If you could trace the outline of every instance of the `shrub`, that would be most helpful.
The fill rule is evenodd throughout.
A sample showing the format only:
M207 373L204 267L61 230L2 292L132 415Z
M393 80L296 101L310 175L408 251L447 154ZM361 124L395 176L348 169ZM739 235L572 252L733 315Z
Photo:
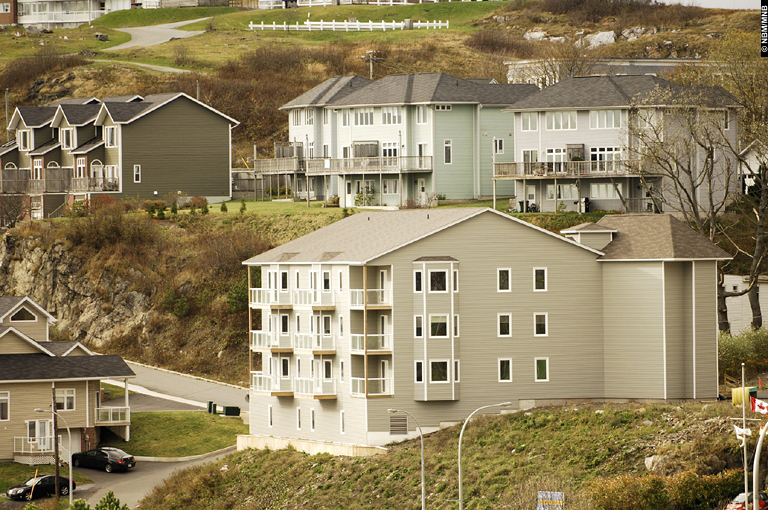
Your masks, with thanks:
M83 245L98 250L106 246L122 244L129 250L134 252L147 245L156 241L158 232L149 224L149 218L145 216L127 215L123 212L121 204L116 202L94 211L86 216L74 218L64 226L64 237L75 246Z
M18 58L8 62L0 75L0 89L26 87L35 80L48 73L62 71L69 68L89 64L88 60L78 55L59 55L53 47L43 45L34 56Z
M150 217L154 216L155 212L155 208L154 204L150 204L148 208L147 207L147 212Z
M178 210L176 202L175 201L172 203L171 210L171 214L175 216L178 214Z
M232 286L227 295L227 305L229 313L236 313L247 309L248 305L248 287L247 272L243 270L243 275L238 283Z
M203 215L207 215L209 212L209 210L207 202L205 202L202 207L201 210L201 214Z
M177 295L175 291L170 287L162 299L161 306L166 310L179 318L183 318L189 314L189 305L186 296L181 295Z
M768 330L762 328L757 330L747 330L737 335L721 332L719 336L718 351L720 372L735 376L740 374L741 363L745 363L745 371L749 377L768 369Z
M245 213L247 209L245 199L241 199L241 203L240 210L239 209L240 214L244 214Z
M161 220L164 220L165 218L166 217L163 209L159 209L157 212L157 218Z
M222 202L221 204L220 211L223 213L227 213L228 210L225 202Z
M205 197L199 196L193 196L189 201L189 205L191 208L202 209L203 205L207 204L207 200Z
M465 42L467 46L481 52L518 58L532 58L538 56L539 52L539 46L535 42L523 40L512 36L509 33L498 30L479 30L468 37Z

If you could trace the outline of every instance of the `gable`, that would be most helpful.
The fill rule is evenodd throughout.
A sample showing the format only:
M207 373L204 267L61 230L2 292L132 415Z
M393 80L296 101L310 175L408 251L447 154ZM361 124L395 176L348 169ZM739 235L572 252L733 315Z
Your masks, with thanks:
M11 323L18 322L38 322L38 316L32 312L25 306L21 306L20 308L11 315L10 314L9 320Z
M10 328L0 337L0 354L23 354L40 353L40 349L22 337L20 333Z

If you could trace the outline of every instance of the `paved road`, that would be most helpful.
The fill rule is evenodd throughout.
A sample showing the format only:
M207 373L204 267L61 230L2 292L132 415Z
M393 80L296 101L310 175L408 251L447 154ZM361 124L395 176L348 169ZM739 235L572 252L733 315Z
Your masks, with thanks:
M137 66L161 72L176 73L188 73L192 71L186 69L182 69L170 67L136 62L122 61L117 60L95 59L91 61L98 62L116 64L121 64Z
M173 38L186 38L204 33L204 31L190 31L178 30L176 28L210 18L202 18L198 19L145 27L126 28L114 29L131 35L131 41L109 48L104 51L112 51L125 49L135 47L142 47L158 45L169 41Z

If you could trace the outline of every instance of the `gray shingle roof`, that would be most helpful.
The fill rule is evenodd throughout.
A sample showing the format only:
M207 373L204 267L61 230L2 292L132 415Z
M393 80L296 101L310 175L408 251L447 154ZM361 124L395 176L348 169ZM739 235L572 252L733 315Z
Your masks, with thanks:
M52 106L65 105L76 105L97 104L100 102L98 98L91 97L89 98L68 98L62 99L56 102L52 103Z
M567 78L556 84L541 90L513 104L509 110L611 107L625 107L633 103L641 103L657 88L669 90L684 98L690 97L685 91L707 100L709 106L739 106L734 98L720 87L684 87L652 75L627 75L625 76L588 76ZM674 103L675 94L668 97L668 103Z
M12 140L7 142L1 145L0 146L0 156L4 155L15 150L17 150L17 143L15 139Z
M115 96L104 98L103 97L102 102L133 102L145 100L142 96L138 95L124 95L122 96Z
M106 108L114 122L125 122L129 121L141 113L155 105L153 103L143 102L128 103L122 102L105 102L102 106Z
M46 349L52 353L57 356L61 356L69 350L79 342L52 342L48 341L46 342L36 342Z
M48 124L52 119L56 111L56 107L17 106L17 110L27 128L42 127Z
M75 149L70 152L73 154L86 154L92 150L101 146L105 143L103 138L99 137L96 137L84 143Z
M36 148L28 153L30 156L34 156L43 155L57 148L61 145L59 139L52 139Z
M94 103L92 104L66 104L60 106L63 113L70 126L80 126L93 121L101 108L101 103Z
M0 381L48 380L69 379L93 379L117 377L134 377L135 374L119 355L106 355L54 357L42 353L36 354L10 354L0 355Z
M731 259L730 255L696 232L684 223L668 214L629 214L627 215L606 215L598 221L597 225L614 229L617 231L610 243L603 249L604 255L601 260L634 260L651 259L655 260L686 259Z
M575 226L564 229L560 231L563 234L568 233L583 232L587 231L592 232L615 232L615 230L604 226L597 225L591 222L587 222Z
M354 75L349 76L338 76L328 79L280 107L280 109L286 109L313 106L323 106L335 100L338 100L372 83L369 79Z
M0 317L4 316L23 300L26 298L19 296L0 296Z

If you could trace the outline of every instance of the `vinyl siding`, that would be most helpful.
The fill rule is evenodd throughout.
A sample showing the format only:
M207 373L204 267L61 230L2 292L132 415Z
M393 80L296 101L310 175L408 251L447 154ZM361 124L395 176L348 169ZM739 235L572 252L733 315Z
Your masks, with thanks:
M666 333L665 337L666 353L666 360L667 398L692 398L692 327L691 304L692 300L691 289L691 264L687 262L664 262L665 323Z
M48 337L47 320L46 316L28 303L24 303L23 307L36 316L37 320L28 322L24 321L12 321L11 317L21 309L21 306L11 313L3 320L2 325L12 327L24 334L37 341L46 341Z
M479 175L479 195L484 197L493 196L493 164L494 138L503 140L503 154L497 154L495 159L497 163L515 161L514 124L514 118L511 114L501 112L502 107L486 107L478 109L480 140L479 154L480 158L480 167L476 171ZM511 196L516 194L515 187L515 181L509 180L498 180L496 188L497 196Z
M432 120L434 127L434 134L433 149L435 156L433 160L435 172L436 186L435 193L445 193L449 198L460 199L473 199L473 179L475 164L475 105L452 104L452 111L432 111ZM444 143L448 138L452 143L452 164L444 164ZM432 192L432 188L427 191Z
M695 287L695 313L696 391L696 398L715 398L718 393L717 383L718 379L717 357L718 351L718 334L716 308L716 301L717 291L715 283L717 276L716 263L711 261L695 261L693 265L693 279Z
M41 352L40 350L25 340L21 338L11 331L0 337L0 351L4 354L14 354L37 353Z
M660 262L603 262L603 298L605 346L605 398L644 398L657 399L664 398L662 303L662 267Z

